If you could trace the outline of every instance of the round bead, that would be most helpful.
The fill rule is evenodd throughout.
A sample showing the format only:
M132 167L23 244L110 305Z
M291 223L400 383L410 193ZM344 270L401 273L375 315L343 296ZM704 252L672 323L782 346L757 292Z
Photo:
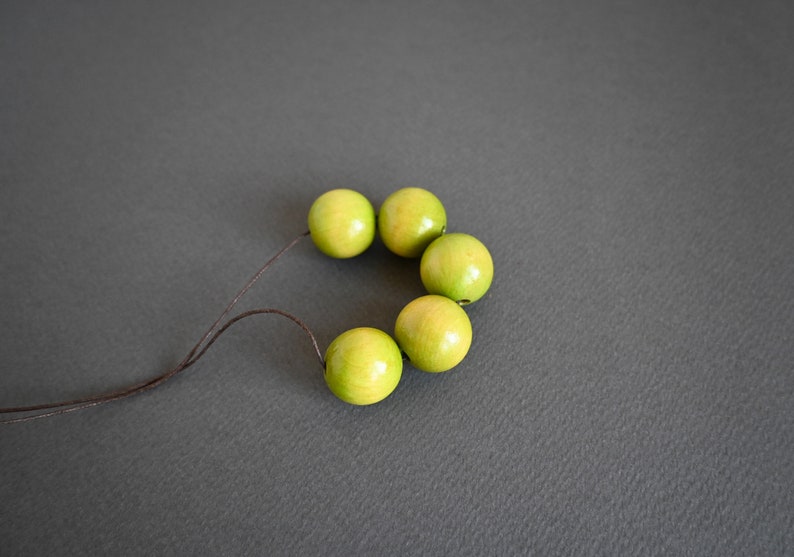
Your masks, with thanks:
M388 249L400 256L412 258L419 257L430 242L443 234L446 227L446 212L439 199L429 191L419 188L404 188L393 193L383 202L378 215L378 229L382 240Z
M427 295L414 300L404 307L398 316L395 327L395 337L398 344L408 357L412 365L421 370L431 372L442 372L450 369L462 361L470 347L472 339L472 330L470 321L466 313L458 304L446 297L435 295Z
M316 199L309 210L308 224L313 242L325 254L335 258L350 258L362 253L373 243L376 228L374 208L367 198L355 191L347 189L336 189L327 192Z
M442 295L461 304L468 304L481 298L488 290L491 285L494 271L492 258L487 248L476 238L470 235L461 233L451 233L440 237L432 242L424 252L420 265L420 274L422 282L429 293Z
M329 389L340 399L353 405L368 405L381 401L393 392L400 380L403 366L402 354L394 340L386 333L378 329L363 327L349 330L338 336L331 344L325 353L325 362L326 366L324 376Z

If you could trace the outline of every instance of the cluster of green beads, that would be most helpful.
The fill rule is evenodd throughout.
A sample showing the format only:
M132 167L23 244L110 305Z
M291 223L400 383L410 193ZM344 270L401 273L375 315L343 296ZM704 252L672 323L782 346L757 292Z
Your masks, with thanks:
M489 289L493 276L493 261L487 248L475 237L461 233L445 234L447 222L446 212L440 200L429 191L419 188L403 188L393 193L384 201L377 215L370 201L357 191L338 188L321 195L310 208L308 222L312 240L323 253L335 258L354 258L371 246L377 233L386 247L397 255L410 258L420 258L420 277L428 293L407 304L397 317L393 338L377 328L361 327L344 332L332 342L325 354L325 379L331 391L343 401L357 405L369 405L384 399L395 389L402 375L404 353L415 368L429 372L445 372L459 364L468 352L472 339L472 325L462 306L479 300Z

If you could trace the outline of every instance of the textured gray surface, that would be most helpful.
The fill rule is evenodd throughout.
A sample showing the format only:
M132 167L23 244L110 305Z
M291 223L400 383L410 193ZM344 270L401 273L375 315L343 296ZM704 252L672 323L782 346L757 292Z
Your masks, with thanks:
M476 335L462 366L439 376L408 370L394 395L368 409L348 407L328 393L306 338L289 322L266 316L238 325L192 370L150 394L54 419L0 428L0 554L163 554L338 555L361 554L794 555L794 45L791 2L341 2L232 2L4 2L0 9L0 250L2 265L0 332L0 407L103 392L153 376L177 362L259 264L302 230L311 200L333 186L357 188L378 204L396 187L428 187L446 203L451 229L478 235L493 252L498 276L489 295L469 309ZM366 325L390 330L401 305L422 293L416 262L389 256L380 245L355 261L331 261L305 242L278 264L246 299L243 307L277 306L300 315L315 329L323 346L348 327Z

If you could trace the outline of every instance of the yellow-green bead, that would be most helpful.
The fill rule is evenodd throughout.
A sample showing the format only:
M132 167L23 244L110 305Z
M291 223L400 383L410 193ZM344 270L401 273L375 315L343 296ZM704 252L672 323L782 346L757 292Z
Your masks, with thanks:
M376 228L374 208L367 198L355 191L348 189L336 189L327 192L316 199L309 210L308 224L313 242L325 254L335 258L350 258L363 253L374 241Z
M429 293L442 295L461 304L467 304L478 300L487 292L491 285L494 271L492 258L487 248L476 238L470 235L461 233L451 233L440 237L432 242L425 251L420 262L420 274L422 282Z
M381 206L378 216L378 229L381 239L388 249L400 256L412 258L419 257L430 242L443 234L447 223L445 210L439 199L432 193L424 189L411 187L398 190L389 196Z
M338 336L331 344L325 353L325 362L326 366L324 376L328 387L340 399L353 405L368 405L381 401L394 391L401 377L403 365L402 354L396 343L387 333L375 328L362 327L349 330Z
M421 370L431 372L441 372L449 370L461 362L469 350L472 339L472 330L470 321L466 313L458 304L446 297L437 295L427 295L414 300L404 307L398 316L395 327L395 337L400 348L405 352L413 366Z

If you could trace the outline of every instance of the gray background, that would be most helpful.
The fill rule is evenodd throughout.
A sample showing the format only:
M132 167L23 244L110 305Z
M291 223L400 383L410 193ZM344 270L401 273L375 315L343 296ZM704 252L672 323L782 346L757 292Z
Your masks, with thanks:
M0 407L100 393L154 376L177 363L257 267L306 227L307 209L318 194L335 187L357 188L378 206L397 187L422 186L438 194L448 210L449 230L473 233L490 246L497 275L489 296L469 308L476 340L463 364L444 375L407 370L393 396L366 409L346 406L328 392L307 338L296 326L271 315L237 324L194 368L152 393L53 419L0 428L0 554L337 555L360 554L794 555L794 408L794 11L789 1L739 2L195 2L39 2L5 1L0 8L0 258ZM271 270L240 307L276 306L299 315L315 330L322 348L348 327L367 325L391 331L400 307L422 293L417 261L401 260L378 245L356 260L332 261L305 241Z

